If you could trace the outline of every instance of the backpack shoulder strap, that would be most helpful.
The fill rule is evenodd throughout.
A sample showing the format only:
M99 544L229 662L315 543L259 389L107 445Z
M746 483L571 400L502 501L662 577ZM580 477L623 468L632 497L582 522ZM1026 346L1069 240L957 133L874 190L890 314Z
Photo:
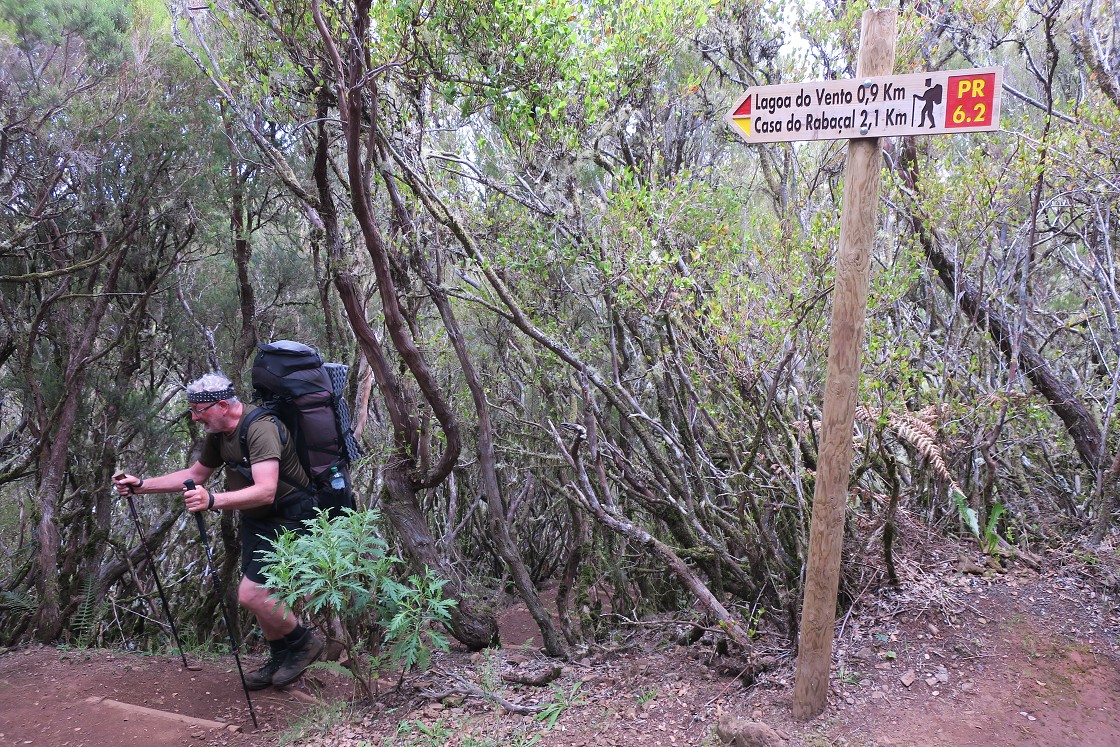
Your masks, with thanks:
M278 430L281 446L287 443L288 433L276 413L266 406L259 406L242 419L238 432L238 438L241 454L241 460L236 463L227 463L227 466L234 468L247 479L252 480L247 434L249 427L260 417L271 415Z

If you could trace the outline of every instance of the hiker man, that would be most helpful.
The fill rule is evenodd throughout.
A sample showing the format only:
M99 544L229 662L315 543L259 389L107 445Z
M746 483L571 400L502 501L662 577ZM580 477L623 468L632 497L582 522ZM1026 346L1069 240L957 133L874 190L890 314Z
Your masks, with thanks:
M280 438L279 423L270 415L256 418L247 430L248 466L243 463L239 423L256 407L240 402L230 379L219 373L210 373L187 385L186 392L191 419L201 424L207 434L197 461L187 468L156 477L142 478L127 473L113 478L119 494L183 492L186 508L192 512L223 509L241 511L241 556L243 576L238 588L238 602L255 616L270 647L272 655L264 666L243 676L247 689L258 690L272 685L283 686L295 681L322 652L325 644L265 587L259 552L271 550L274 541L285 529L302 530L301 521L314 516L315 502L312 493L280 479L280 474L302 476L303 486L309 484L290 438ZM201 486L222 465L226 465L226 491L213 493ZM192 479L198 487L184 491L184 481Z

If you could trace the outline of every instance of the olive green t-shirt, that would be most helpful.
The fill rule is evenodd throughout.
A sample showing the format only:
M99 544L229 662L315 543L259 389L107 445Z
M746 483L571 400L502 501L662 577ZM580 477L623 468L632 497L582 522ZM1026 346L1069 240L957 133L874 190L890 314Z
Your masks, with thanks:
M263 415L250 424L246 436L250 465L269 460L280 461L280 475L276 495L277 502L297 489L291 482L306 486L308 482L290 437L281 442L279 428L283 427L273 415ZM210 433L204 441L199 461L206 468L216 469L224 464L242 464L242 453L239 436L242 424L250 412L258 408L254 405L245 405L241 419L235 429L228 433ZM225 478L226 490L233 491L250 486L253 482L236 469L227 468Z

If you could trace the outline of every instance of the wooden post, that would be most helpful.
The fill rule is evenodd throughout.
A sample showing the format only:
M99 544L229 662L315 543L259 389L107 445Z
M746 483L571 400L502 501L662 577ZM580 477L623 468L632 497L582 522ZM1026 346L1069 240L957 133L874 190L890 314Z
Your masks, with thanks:
M852 454L852 429L857 396L869 281L869 268L879 200L882 153L878 137L849 140L843 199L821 437L811 523L810 538L792 713L795 719L808 720L823 711L828 690L840 568L844 516ZM894 65L897 18L894 10L868 10L863 13L857 79L892 74Z

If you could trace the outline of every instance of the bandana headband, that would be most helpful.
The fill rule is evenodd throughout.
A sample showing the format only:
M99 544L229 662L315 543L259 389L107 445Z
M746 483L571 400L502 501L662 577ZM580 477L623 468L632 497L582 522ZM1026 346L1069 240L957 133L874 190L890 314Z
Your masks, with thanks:
M232 385L224 389L215 391L203 391L187 393L187 401L190 403L205 403L222 401L234 397L236 393Z

